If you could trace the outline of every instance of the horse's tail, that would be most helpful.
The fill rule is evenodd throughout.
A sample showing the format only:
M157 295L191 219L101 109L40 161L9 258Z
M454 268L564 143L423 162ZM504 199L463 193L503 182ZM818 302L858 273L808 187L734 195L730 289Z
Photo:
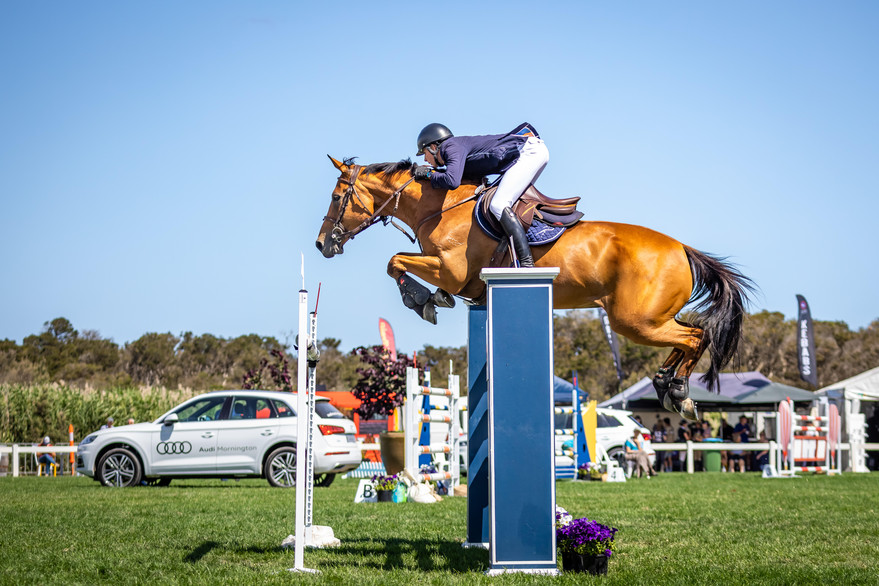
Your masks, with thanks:
M693 310L699 313L697 326L702 327L707 338L710 357L710 366L701 380L706 383L709 389L716 390L720 372L735 356L742 334L742 326L750 293L755 289L753 281L739 272L736 268L726 262L726 258L721 258L684 246L693 277L694 284L690 302L697 302Z

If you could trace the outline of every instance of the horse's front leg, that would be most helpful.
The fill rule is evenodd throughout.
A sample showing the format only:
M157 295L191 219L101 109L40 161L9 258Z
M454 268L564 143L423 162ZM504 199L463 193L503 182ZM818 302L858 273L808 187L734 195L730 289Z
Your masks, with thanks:
M435 256L426 256L422 254L413 254L401 253L392 257L388 265L388 273L398 285L404 304L417 313L424 319L433 324L437 324L436 307L454 307L455 301L448 290L457 291L461 287L456 287L452 279L444 274L442 258ZM421 279L439 287L434 293L413 278L407 273L411 273Z

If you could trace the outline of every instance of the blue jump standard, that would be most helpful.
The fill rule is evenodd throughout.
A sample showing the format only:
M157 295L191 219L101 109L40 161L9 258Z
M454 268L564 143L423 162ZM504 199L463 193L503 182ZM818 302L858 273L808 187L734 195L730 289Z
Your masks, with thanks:
M469 389L470 419L468 509L468 540L470 544L489 543L490 575L511 572L556 574L554 437L553 426L552 283L559 269L532 269L484 269L480 277L487 283L487 306L484 310L485 352L483 369L479 367L480 356L478 335L481 316L479 308L472 308L470 315L470 383L476 386ZM480 371L485 371L484 387L480 388ZM479 433L488 428L484 441ZM486 500L483 486L487 486L488 494Z

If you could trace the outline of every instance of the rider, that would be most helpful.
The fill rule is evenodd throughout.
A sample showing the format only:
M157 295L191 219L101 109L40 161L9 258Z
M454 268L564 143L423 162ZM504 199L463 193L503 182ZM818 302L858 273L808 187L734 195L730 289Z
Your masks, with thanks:
M418 155L424 155L427 165L417 167L414 173L415 179L429 179L435 189L456 189L461 183L462 178L478 180L487 175L502 174L501 180L490 205L490 211L499 221L507 235L511 237L521 267L533 267L533 260L524 229L511 208L526 189L539 177L549 160L548 149L535 130L526 122L507 134L472 136L454 136L446 126L433 122L422 129L417 139ZM445 166L444 172L438 169Z

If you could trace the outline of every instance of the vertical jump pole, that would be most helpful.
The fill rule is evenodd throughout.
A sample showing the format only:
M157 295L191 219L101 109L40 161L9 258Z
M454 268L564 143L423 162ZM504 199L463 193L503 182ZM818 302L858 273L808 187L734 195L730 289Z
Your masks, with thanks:
M516 572L557 575L555 524L555 461L553 383L553 281L559 272L558 268L503 269L482 269L481 278L487 283L487 362L486 375L488 392L489 563L488 575Z
M318 571L304 567L304 551L306 544L312 542L313 476L313 452L311 448L313 439L314 369L308 366L307 355L313 346L316 351L315 340L311 337L316 335L316 313L312 314L310 320L308 313L308 293L305 289L304 259L302 265L302 288L299 292L298 363L297 398L296 490L294 566L290 571L314 573Z

